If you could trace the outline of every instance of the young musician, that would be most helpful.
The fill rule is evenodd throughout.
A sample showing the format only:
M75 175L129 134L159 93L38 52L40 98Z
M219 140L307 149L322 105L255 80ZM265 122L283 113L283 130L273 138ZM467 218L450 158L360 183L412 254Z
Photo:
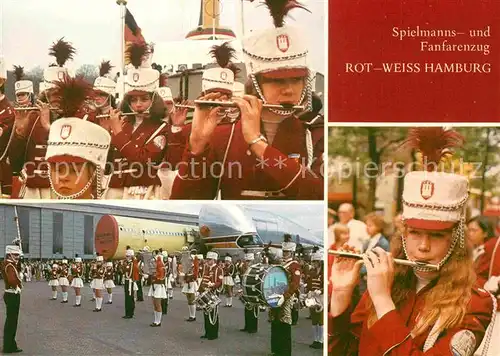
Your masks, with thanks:
M309 294L314 293L319 298L323 299L323 272L322 264L323 256L321 252L316 252L311 255L312 267L307 273L307 281L306 292ZM310 348L323 350L323 308L311 307L310 312L313 331L314 341L310 346Z
M135 281L139 278L139 272L137 260L134 255L134 251L127 246L126 254L126 259L124 267L124 284L125 306L125 315L122 317L125 319L129 319L133 318L135 309L135 299L134 297L137 290L137 286Z
M7 72L3 56L0 56L0 197L7 198L12 196L13 167L9 161L9 150L13 137L13 130L15 119L15 112L13 106L4 93L5 91L5 83L7 79ZM18 175L19 169L14 172Z
M165 285L165 266L163 262L163 258L162 254L158 253L155 257L155 274L152 278L152 284L148 296L152 297L153 302L154 314L154 322L149 326L156 327L161 326L162 312L162 300L166 299L167 297Z
M113 263L111 262L107 262L106 264L104 276L104 287L107 291L108 295L108 300L106 304L112 304L112 298L113 294L112 293L114 287L115 289L114 278L114 272Z
M181 292L186 296L188 305L189 317L186 321L191 322L196 320L196 314L195 295L198 288L197 283L199 267L199 263L198 256L195 256L192 260L192 267L186 271L183 271L184 275L183 286ZM189 250L183 248L183 266L187 266L191 261L184 261L185 258L191 259L189 255Z
M223 272L224 276L223 281L223 286L226 297L226 302L225 307L232 307L233 290L234 286L234 281L233 277L235 274L235 267L232 261L231 256L225 256L225 262L223 268Z
M396 356L419 355L460 355L471 356L481 343L492 316L494 303L490 294L476 285L476 279L472 265L471 251L465 240L465 211L469 193L469 184L466 176L436 171L442 158L452 148L463 142L463 138L454 131L440 128L417 128L411 130L406 144L422 153L425 171L413 171L406 174L402 196L404 228L399 243L391 243L391 253L378 247L364 254L361 260L336 256L331 271L332 292L330 301L329 326L329 355L392 355ZM359 280L361 263L367 268L367 290L354 310L350 306L352 293ZM414 262L413 266L395 264L395 258ZM352 248L345 246L344 250L353 252Z
M218 258L218 254L212 251L208 251L206 257L206 262L203 271L202 280L198 290L199 294L207 290L214 292L222 286L223 273L222 269L218 267L216 262ZM200 337L204 339L213 340L218 339L219 325L219 321L218 305L210 312L204 311L204 322L205 334Z
M103 279L104 279L105 269L103 262L103 256L96 256L96 264L93 271L93 278L91 283L91 287L95 292L95 298L96 306L93 312L98 312L102 311L102 304L103 298L102 294L104 289L105 289Z
M251 333L255 333L258 331L258 327L259 305L249 302L244 300L243 302L245 307L244 310L244 327L240 331ZM245 255L245 261L241 264L240 269L240 273L242 277L253 263L254 259L254 254L246 252Z
M54 263L51 270L49 284L47 284L51 287L52 291L52 296L51 300L57 300L57 288L59 285L59 267L58 265Z
M63 259L60 267L59 274L59 286L61 287L62 299L61 303L68 303L68 293L67 291L70 284L68 278L69 272L69 268L67 259Z
M83 272L82 259L76 255L74 263L71 268L71 274L73 278L71 283L71 287L73 287L75 292L75 302L74 307L80 307L81 305L81 288L84 286L82 278Z

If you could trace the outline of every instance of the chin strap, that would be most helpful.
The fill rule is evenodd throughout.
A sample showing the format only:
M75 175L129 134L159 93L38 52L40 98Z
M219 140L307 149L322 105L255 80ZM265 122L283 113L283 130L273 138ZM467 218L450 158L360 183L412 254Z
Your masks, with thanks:
M78 192L74 194L70 195L62 195L55 189L52 178L50 172L52 171L49 164L48 171L48 177L51 189L59 200L71 200L76 199L80 197L89 189L90 189L95 179L97 183L97 199L100 199L102 194L102 186L101 188L102 180L102 171L100 166L96 167L96 170L85 186Z

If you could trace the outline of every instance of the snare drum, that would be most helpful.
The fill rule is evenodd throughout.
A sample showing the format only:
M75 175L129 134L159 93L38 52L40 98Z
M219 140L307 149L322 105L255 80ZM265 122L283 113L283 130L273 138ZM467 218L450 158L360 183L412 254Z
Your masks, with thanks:
M288 289L288 278L286 270L280 266L272 266L261 264L256 264L249 267L243 276L242 281L243 294L242 299L248 303L257 304L271 307L272 308L278 307L278 302L283 295Z
M214 309L221 303L221 300L214 291L206 290L204 292L200 293L196 299L195 299L194 303L206 312L210 312Z

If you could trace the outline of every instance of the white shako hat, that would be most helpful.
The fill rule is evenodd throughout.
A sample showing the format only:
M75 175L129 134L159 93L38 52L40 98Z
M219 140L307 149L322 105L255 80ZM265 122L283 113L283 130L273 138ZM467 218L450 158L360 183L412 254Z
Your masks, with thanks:
M245 86L243 83L236 81L235 80L233 87L233 96L236 97L243 97L245 94Z
M204 70L202 77L202 91L206 93L212 91L222 91L232 95L234 85L235 73L237 69L231 61L234 57L235 50L230 46L229 42L225 42L222 44L213 46L210 51L211 56L216 60L218 67L215 67Z
M106 265L106 267L113 267L113 263L111 262L107 262Z
M243 53L248 75L262 74L267 76L276 78L306 76L308 75L308 69L307 60L308 50L305 40L302 35L302 31L297 28L291 27L285 25L285 18L290 10L297 8L307 9L296 0L285 1L265 0L265 4L268 8L273 19L274 27L253 33L242 40Z
M173 102L173 97L171 89L168 87L160 87L158 90L158 94L159 94L163 101L172 102Z
M158 90L159 86L159 80L160 74L158 70L151 68L150 61L150 50L148 45L144 43L131 43L126 50L126 57L125 62L128 68L125 80L125 94L129 94L135 91L140 92L147 92L152 93Z
M218 255L217 253L213 251L209 251L208 253L207 251L206 258L208 259L212 259L216 260L218 259Z
M246 253L245 256L245 260L249 261L254 260L254 253Z
M95 79L93 88L97 91L103 92L109 95L114 96L116 92L116 82L109 77L112 67L110 61L104 61L100 63L99 72L99 77Z
M291 236L287 234L284 235L284 240L282 243L282 251L295 252L296 248L296 244L292 241L291 240Z
M232 260L231 256L225 256L225 261L231 262Z
M200 260L204 260L204 258L203 254L199 254L195 256L198 258L196 259ZM208 256L207 257L208 259Z
M20 66L14 66L14 73L16 80L15 85L14 83L15 94L22 93L26 93L33 94L34 92L34 86L32 81L23 79L24 75L24 68Z
M75 259L75 263L79 263L82 262L82 258L80 257L76 257Z
M130 249L127 249L125 255L127 257L133 257L135 255L134 250Z
M62 262L62 264L68 264L68 260L67 259L63 259Z
M64 65L65 65L68 59L73 59L73 56L76 52L75 48L69 43L62 38L51 46L50 50L49 55L54 56L57 64L52 65L45 69L43 74L44 80L44 90L51 89L55 86L56 82L60 81L64 79L65 75L69 75L68 70Z
M1 54L0 57L0 79L2 79L6 80L7 78L7 70L5 60L3 56Z
M71 117L69 118L62 118L55 121L51 124L47 146L46 159L49 162L68 161L81 163L86 162L90 162L104 170L111 141L111 137L108 131L102 127L89 121L83 120L79 118Z
M160 254L164 257L168 257L168 251L162 251L162 254Z
M57 268L58 266L59 265L54 263L52 266L52 268Z
M320 252L315 252L311 254L311 261L321 261L323 258L323 254Z
M5 250L5 254L14 254L21 255L22 253L21 248L17 245L6 245Z
M433 230L445 230L450 229L465 218L465 205L468 199L469 183L467 177L456 174L435 171L444 155L450 153L449 148L462 144L463 139L456 131L435 127L433 128L417 128L409 130L409 135L404 144L421 152L425 170L409 172L404 178L404 187L402 196L403 208L402 217L407 226L415 228Z
M103 256L97 256L96 259L96 261L102 262L103 260Z

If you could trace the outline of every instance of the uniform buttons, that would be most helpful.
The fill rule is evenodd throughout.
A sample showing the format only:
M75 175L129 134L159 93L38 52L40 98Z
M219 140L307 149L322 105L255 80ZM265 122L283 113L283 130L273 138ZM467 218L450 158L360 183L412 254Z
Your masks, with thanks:
M138 148L138 145L135 145L136 148Z
M250 156L251 155L251 151L249 150L246 151L247 156Z

